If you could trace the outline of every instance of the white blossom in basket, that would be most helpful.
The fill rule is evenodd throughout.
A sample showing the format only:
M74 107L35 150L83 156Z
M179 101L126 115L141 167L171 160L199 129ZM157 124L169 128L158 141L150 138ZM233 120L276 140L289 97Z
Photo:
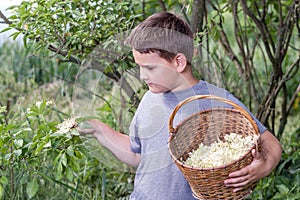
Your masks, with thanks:
M211 168L215 167L222 166L238 159L245 155L247 151L251 149L251 148L257 141L259 136L251 136L251 135L244 137L240 135L233 133L229 133L231 134L225 135L225 142L219 140L215 142L208 146L201 143L198 148L194 151L189 153L189 158L185 162L185 164L190 166L204 168Z

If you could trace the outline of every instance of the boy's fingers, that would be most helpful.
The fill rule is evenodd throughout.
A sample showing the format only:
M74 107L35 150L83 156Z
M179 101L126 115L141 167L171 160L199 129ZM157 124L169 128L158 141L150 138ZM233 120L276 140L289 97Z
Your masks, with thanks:
M252 151L251 152L254 159L259 160L263 159L263 157L262 153L256 150L257 149L252 149Z
M92 134L97 130L93 129L82 129L79 127L76 128L79 133L86 134Z

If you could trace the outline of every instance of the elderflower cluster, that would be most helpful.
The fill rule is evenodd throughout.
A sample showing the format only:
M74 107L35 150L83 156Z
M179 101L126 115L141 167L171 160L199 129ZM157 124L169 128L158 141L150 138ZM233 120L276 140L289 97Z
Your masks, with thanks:
M75 118L68 118L70 119L65 119L62 123L58 124L57 127L59 130L56 132L59 133L64 134L70 132L71 130L72 129L76 127L77 127L78 124L77 123L75 120Z
M55 103L51 100L47 100L49 101L46 101L46 106L50 106L54 104ZM38 107L40 107L43 102L42 101L38 101L34 104Z
M7 108L5 107L7 106L0 106L0 114L3 113L5 113Z
M226 135L225 136L225 142L219 140L213 143L209 146L201 144L200 143L199 148L194 151L189 153L189 158L185 162L186 165L194 167L205 168L212 168L222 166L229 163L234 161L240 158L246 154L246 152L250 150L254 143L256 143L259 136L251 136L251 135L244 137L235 133L231 133Z

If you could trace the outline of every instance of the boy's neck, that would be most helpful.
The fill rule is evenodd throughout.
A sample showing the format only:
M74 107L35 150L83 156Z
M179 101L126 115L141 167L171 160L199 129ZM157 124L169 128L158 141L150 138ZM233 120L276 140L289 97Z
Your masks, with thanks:
M187 80L185 81L178 87L171 91L172 92L177 92L185 90L191 88L199 82L199 80L198 80L193 77L192 78L190 77L184 80Z

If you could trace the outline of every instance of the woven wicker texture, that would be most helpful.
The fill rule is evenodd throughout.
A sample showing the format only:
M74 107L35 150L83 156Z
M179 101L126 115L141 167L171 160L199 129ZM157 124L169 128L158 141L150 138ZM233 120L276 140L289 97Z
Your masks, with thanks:
M199 199L211 200L224 199L243 199L251 193L255 187L257 183L251 183L245 186L243 190L234 193L232 188L224 186L224 182L228 177L229 173L236 171L248 165L252 162L253 158L251 153L251 149L241 158L224 166L213 168L198 168L185 165L184 163L189 156L189 153L197 149L200 143L208 145L214 142L219 138L223 140L225 134L236 133L244 136L249 135L258 135L258 130L257 126L249 114L239 106L230 101L218 97L207 95L197 95L189 98L178 104L170 117L169 122L170 135L169 142L169 150L172 158L175 162L177 166L182 172L189 183L193 191L195 197ZM233 106L233 108L213 108L209 110L205 110L194 114L183 121L174 128L172 123L177 112L183 105L198 99L212 99L224 102ZM255 143L252 148L256 148Z

